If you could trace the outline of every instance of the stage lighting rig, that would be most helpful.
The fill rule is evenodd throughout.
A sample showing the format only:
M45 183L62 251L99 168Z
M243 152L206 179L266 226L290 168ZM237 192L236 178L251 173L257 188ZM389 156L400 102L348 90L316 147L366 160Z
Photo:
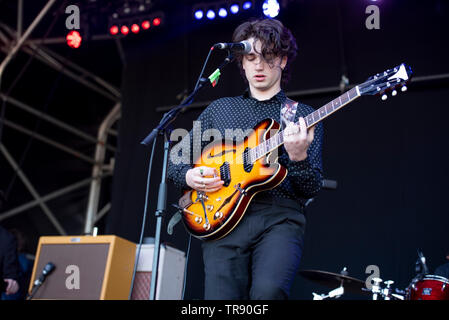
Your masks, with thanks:
M115 36L120 35L124 36L129 34L130 31L135 34L137 34L141 31L145 31L160 27L164 23L165 19L163 12L156 12L150 14L124 18L116 18L112 17L109 21L109 31L110 35Z
M235 16L242 13L247 12L255 8L255 0L241 0L239 1L223 1L207 2L199 3L194 6L192 11L193 19L198 21L207 20L224 19Z
M165 21L165 17L162 11L153 12L153 2L149 0L128 0L117 3L109 18L108 23L109 34L113 36L125 36L129 34L137 34L143 31L151 30L161 26Z
M278 1L276 0L265 0L263 3L262 8L264 15L269 18L274 18L278 16L280 9L280 5Z
M72 48L76 49L80 47L81 46L82 38L82 37L78 31L74 30L73 30L69 32L66 37L67 45Z

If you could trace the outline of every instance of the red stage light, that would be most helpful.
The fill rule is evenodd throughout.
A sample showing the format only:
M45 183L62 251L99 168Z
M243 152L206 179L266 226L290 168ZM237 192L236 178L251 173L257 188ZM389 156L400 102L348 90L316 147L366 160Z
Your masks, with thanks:
M114 25L115 26L111 26L110 29L110 34L113 35L117 35L119 31L119 30L118 26Z
M159 26L161 23L161 19L159 18L155 18L153 21L153 25L155 26Z
M72 31L68 33L66 37L67 43L71 48L79 48L81 44L82 40L82 38L79 32L74 30L72 30Z
M151 26L149 21L147 20L146 20L142 22L142 28L145 30L149 29L150 27Z
M125 25L124 24L121 28L121 32L123 35L127 35L129 32L129 28Z
M131 27L131 31L136 34L140 31L140 29L139 25L135 24L134 23Z

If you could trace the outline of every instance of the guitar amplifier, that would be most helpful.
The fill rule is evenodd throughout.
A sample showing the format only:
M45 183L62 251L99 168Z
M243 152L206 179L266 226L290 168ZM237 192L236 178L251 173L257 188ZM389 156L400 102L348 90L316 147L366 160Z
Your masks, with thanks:
M184 252L164 244L161 244L160 251L156 293L155 300L178 300L182 299L182 292L184 280L186 258ZM152 269L153 265L154 244L143 244L141 248L131 299L134 300L148 300L150 291Z
M33 299L57 299L80 300L115 300L128 299L131 288L132 274L135 260L136 244L115 236L48 236L40 238L30 284L29 289L30 294L35 280L39 278L46 264L50 262L55 265L54 271L48 275L42 285L36 292Z

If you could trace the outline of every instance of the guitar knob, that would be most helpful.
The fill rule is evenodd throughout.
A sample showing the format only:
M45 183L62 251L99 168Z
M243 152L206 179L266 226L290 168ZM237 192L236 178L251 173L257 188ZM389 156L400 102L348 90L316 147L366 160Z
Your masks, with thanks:
M210 228L210 224L209 223L205 223L203 226L203 227L207 232Z
M219 211L217 211L214 216L215 219L219 219L223 217L223 213Z
M395 90L392 91L392 96L396 96L397 95L397 91Z
M401 89L402 93L403 92L407 91L407 87L405 86L404 85Z
M387 100L388 96L385 94L384 95L383 94L381 98L383 101Z
M200 217L196 217L195 220L195 222L200 223L202 222L202 218Z
M208 205L206 206L208 211L212 211L214 207L213 205Z

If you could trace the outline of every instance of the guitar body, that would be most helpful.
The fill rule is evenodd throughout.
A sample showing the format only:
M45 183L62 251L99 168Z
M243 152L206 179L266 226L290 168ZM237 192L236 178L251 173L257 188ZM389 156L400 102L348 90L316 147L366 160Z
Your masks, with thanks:
M266 119L259 123L245 140L239 144L224 140L216 142L206 146L201 155L201 159L195 160L195 167L206 166L215 168L225 183L221 189L212 193L206 193L193 190L186 192L180 201L180 206L184 207L183 220L185 226L192 235L200 239L209 240L222 238L232 231L242 218L251 200L258 192L273 188L282 182L287 175L287 170L279 164L273 153L268 153L252 163L246 161L248 149L252 149L279 131L280 127L279 123L271 119Z

